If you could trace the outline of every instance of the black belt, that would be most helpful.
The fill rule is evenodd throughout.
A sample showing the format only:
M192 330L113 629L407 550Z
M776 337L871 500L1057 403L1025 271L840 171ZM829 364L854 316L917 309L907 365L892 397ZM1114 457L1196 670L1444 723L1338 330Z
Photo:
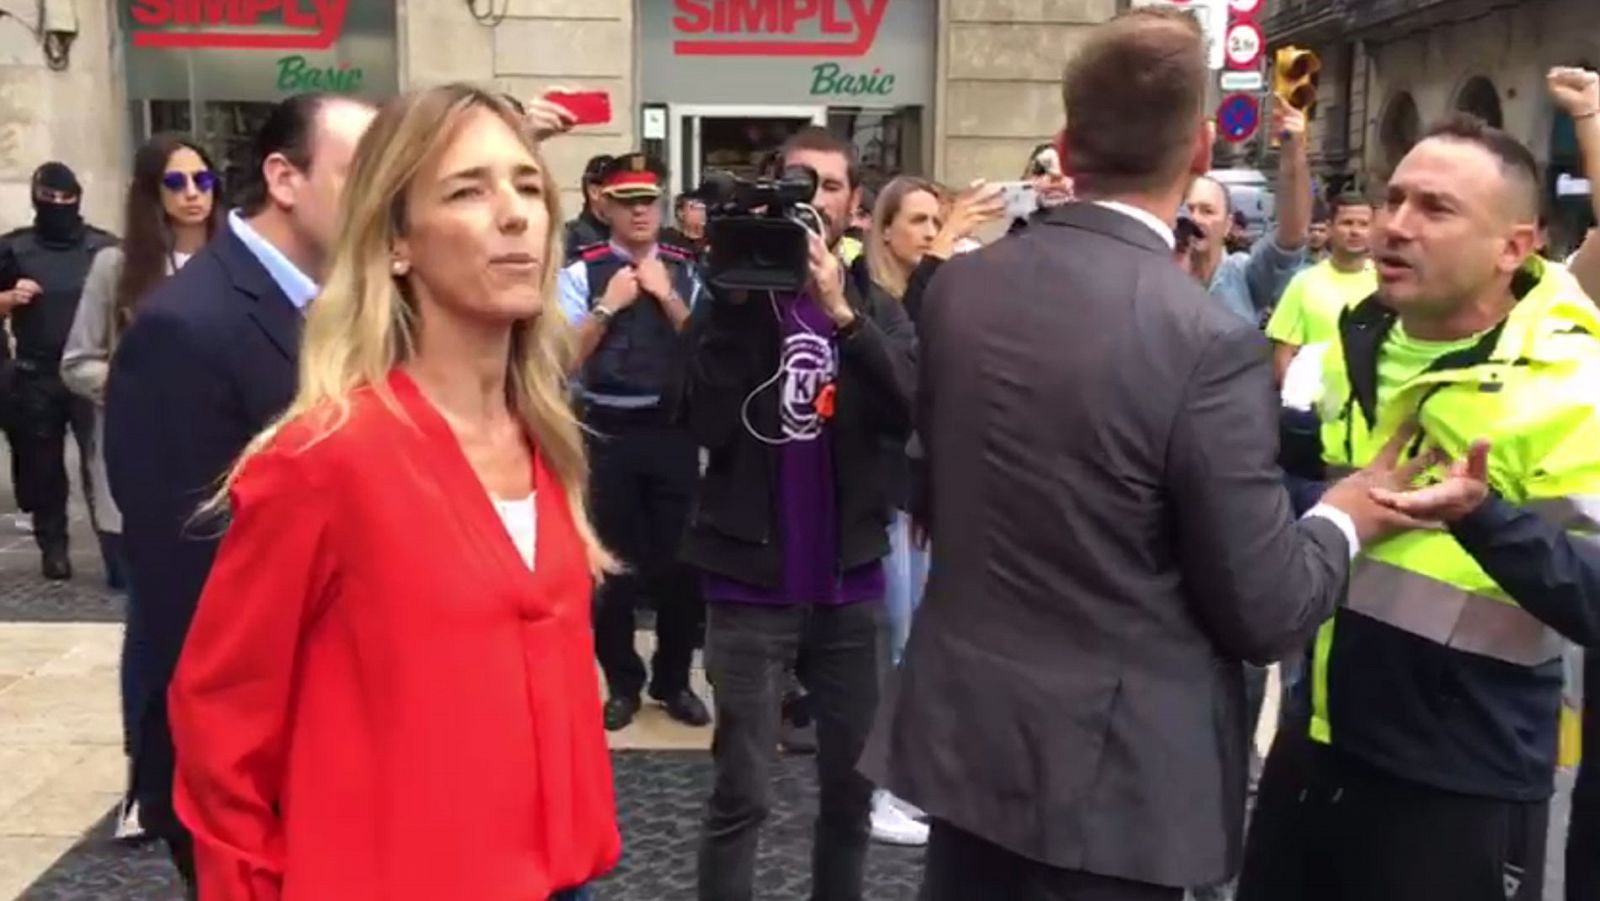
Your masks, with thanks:
M669 425L671 417L665 406L659 403L643 407L623 407L607 406L590 401L584 401L582 408L581 420L592 425L606 424L613 425Z

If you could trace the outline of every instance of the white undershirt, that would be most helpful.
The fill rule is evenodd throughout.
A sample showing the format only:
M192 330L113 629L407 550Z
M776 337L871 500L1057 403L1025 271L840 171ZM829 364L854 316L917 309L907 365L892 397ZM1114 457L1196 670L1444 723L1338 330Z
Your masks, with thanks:
M497 498L491 498L498 514L525 564L532 570L534 566L537 526L535 495L531 493L521 500L504 500Z

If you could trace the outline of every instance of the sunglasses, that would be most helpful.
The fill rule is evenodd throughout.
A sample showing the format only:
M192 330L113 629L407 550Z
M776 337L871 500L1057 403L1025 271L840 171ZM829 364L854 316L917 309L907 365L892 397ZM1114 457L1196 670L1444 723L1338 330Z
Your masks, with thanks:
M208 170L202 170L191 174L180 171L169 171L162 176L161 183L168 190L175 192L183 191L191 182L197 190L203 193L210 193L217 187L219 180L216 174Z

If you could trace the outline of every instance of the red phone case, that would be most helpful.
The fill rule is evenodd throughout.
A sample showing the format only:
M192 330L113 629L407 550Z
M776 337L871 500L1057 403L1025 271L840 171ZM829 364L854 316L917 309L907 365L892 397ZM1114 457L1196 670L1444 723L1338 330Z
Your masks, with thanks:
M611 106L609 94L603 91L569 92L553 91L545 95L545 99L562 106L574 115L576 125L606 124L611 121Z

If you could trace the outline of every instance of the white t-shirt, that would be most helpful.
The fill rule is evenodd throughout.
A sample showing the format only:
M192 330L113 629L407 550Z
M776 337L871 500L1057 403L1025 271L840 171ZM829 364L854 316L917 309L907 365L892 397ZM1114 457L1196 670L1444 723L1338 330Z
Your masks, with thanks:
M519 500L504 500L497 498L492 498L495 508L520 555L531 571L534 567L537 526L537 517L534 493L530 493L527 497Z

